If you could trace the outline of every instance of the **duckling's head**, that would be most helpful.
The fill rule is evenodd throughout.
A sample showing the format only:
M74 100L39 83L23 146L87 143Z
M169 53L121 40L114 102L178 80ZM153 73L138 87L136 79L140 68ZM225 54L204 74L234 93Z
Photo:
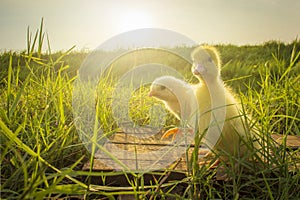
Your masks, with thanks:
M199 46L192 51L191 55L192 61L193 59L192 73L199 79L203 80L203 79L207 80L211 80L218 79L220 76L220 67L221 63L219 54L217 50L213 47L209 46Z
M177 98L174 93L174 89L176 89L176 87L177 79L171 76L163 76L158 78L153 81L150 87L150 91L148 95L150 97L154 97L160 100L168 102L177 101Z

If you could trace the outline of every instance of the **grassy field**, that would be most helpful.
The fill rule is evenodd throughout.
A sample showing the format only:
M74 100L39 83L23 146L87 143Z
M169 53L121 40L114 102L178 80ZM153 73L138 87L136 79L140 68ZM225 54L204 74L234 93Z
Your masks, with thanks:
M299 150L295 152L287 151L285 145L277 148L270 138L271 134L276 133L287 135L300 135L300 41L296 40L289 44L273 41L258 45L241 46L227 45L215 45L220 52L223 61L222 76L226 84L232 87L240 98L245 109L253 118L253 124L260 123L259 132L267 143L265 148L272 149L272 154L267 152L266 156L269 162L249 163L243 160L235 160L240 169L237 174L234 166L226 168L226 173L232 178L228 181L215 181L215 176L217 169L207 171L207 166L199 166L191 159L193 163L191 173L187 174L188 178L170 183L166 186L157 190L158 183L154 183L149 187L144 186L140 173L131 172L135 181L129 183L133 190L125 192L120 188L110 186L100 187L91 184L91 177L96 176L103 179L113 174L100 172L87 172L81 170L84 163L90 160L92 156L85 148L80 139L74 124L72 101L72 90L77 70L88 53L72 51L51 53L50 47L46 54L41 51L44 42L42 27L33 38L28 37L28 49L23 52L3 52L0 56L0 92L1 186L1 199L69 199L73 198L92 199L113 199L120 194L133 194L136 198L145 199L290 199L300 199L300 177L299 168L295 167L300 158L294 157ZM104 132L113 133L119 129L112 117L110 98L115 86L113 77L107 77L100 81L97 92L98 98L98 117ZM130 114L136 124L149 124L149 110L151 105L160 103L146 96L150 87L144 86L134 93L130 102ZM141 58L137 55L130 55L125 58L121 58L111 65L117 70L126 65L141 64L132 58ZM161 61L175 68L178 63L175 58L165 58ZM166 127L174 126L178 121L168 113ZM188 82L196 82L189 71L184 69L182 72ZM183 51L190 52L186 47L177 47ZM180 193L176 195L176 190L183 186ZM148 62L147 58L142 58L143 62Z

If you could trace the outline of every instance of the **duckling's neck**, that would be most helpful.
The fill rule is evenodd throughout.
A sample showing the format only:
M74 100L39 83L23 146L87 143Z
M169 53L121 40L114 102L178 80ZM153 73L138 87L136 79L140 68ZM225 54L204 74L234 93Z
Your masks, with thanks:
M209 93L210 97L218 101L215 102L222 102L222 104L223 104L225 92L225 87L223 81L219 78L211 80L206 80L206 81L201 83L203 83L203 90Z
M216 76L218 77L212 77L198 78L201 83L205 85L210 86L217 87L222 86L224 85L222 80L221 80L220 76Z

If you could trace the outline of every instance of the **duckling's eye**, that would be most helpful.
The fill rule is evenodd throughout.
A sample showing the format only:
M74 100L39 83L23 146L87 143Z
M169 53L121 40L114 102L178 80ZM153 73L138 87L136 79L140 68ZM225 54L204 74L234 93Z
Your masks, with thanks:
M166 89L166 87L164 86L160 86L161 91L162 90Z
M212 62L212 58L210 56L208 59L209 62Z

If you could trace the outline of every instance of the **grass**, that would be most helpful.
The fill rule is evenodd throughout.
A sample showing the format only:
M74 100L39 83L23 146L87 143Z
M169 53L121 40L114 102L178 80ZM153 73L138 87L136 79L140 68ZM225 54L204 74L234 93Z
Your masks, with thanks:
M108 179L124 172L105 172L85 171L81 170L84 163L92 159L93 155L88 152L80 139L74 124L76 120L73 116L72 99L73 82L78 78L74 75L74 64L71 60L85 57L85 53L72 53L72 47L68 52L51 53L50 43L47 38L48 47L47 55L41 52L42 45L45 41L42 22L40 28L32 38L28 29L28 50L19 54L12 52L6 52L1 55L1 66L6 68L1 69L0 121L1 157L1 199L69 199L73 198L96 199L115 199L118 194L132 194L135 198L146 199L166 199L170 198L183 199L295 199L300 198L299 190L300 178L299 168L295 167L299 159L295 155L299 150L295 152L287 151L285 144L277 148L269 136L274 133L279 133L285 135L300 135L299 127L300 121L300 108L299 41L295 41L292 45L278 44L274 48L270 42L262 46L230 47L231 51L225 51L225 46L217 46L224 57L224 66L222 74L226 83L235 89L241 98L243 107L252 117L251 125L261 124L258 128L259 136L263 138L266 143L264 154L269 162L249 163L242 159L232 161L231 165L223 169L231 179L227 181L215 181L216 170L207 170L206 166L197 164L197 154L189 158L187 178L172 182L164 181L173 167L163 172L151 172L157 175L157 179L149 184L145 182L143 175L132 171L125 177L129 187L115 187L108 185L97 185L92 181L92 177L98 177L104 182ZM111 95L114 89L114 79L107 77L98 84L97 115L104 133L115 133L119 128L112 116L111 109ZM134 92L130 101L130 115L135 123L142 125L150 123L149 110L153 104L158 105L158 101L145 97L149 88L145 86ZM249 52L251 62L247 62L243 54L239 55L243 58L239 60L237 50L244 48ZM178 121L168 113L165 126L177 125ZM113 66L117 68L131 61L121 57ZM185 78L193 82L193 78L186 73ZM174 58L168 58L169 65L173 65ZM268 53L261 54L264 48L269 48ZM272 154L265 150L272 149ZM146 57L143 62L148 62Z

